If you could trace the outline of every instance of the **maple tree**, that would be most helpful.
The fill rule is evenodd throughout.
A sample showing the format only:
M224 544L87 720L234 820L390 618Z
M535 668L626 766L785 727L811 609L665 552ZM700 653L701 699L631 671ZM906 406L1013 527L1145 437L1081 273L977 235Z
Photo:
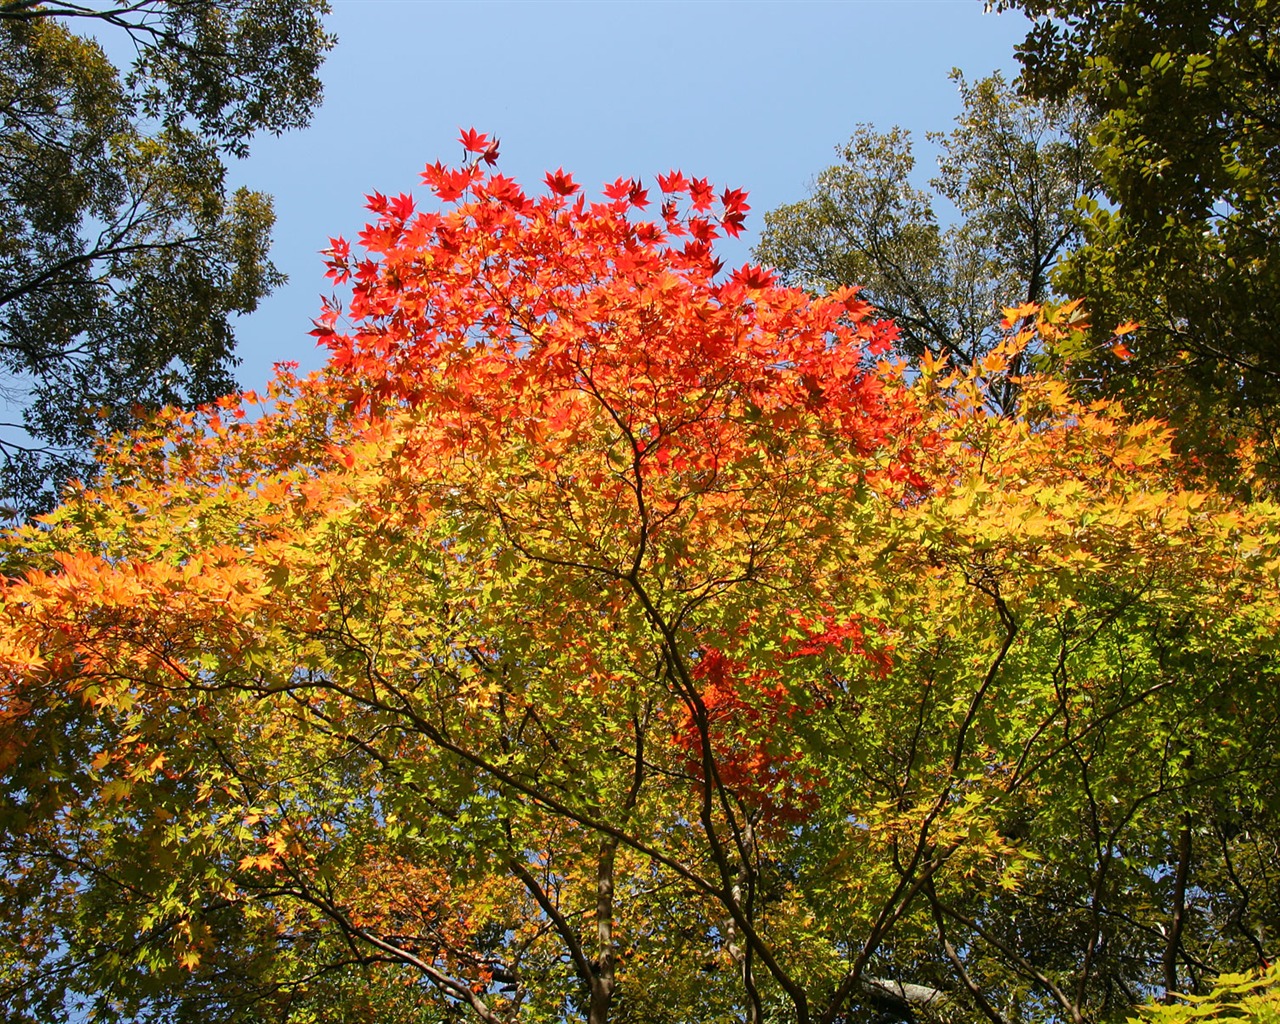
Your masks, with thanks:
M282 366L266 395L229 397L197 413L172 410L103 451L100 480L6 540L0 635L0 771L4 771L3 912L0 982L12 1019L58 1019L81 1005L97 1019L318 1020L334 1010L353 1020L845 1021L861 1009L1003 1021L1123 1016L1147 992L1262 959L1276 908L1265 844L1275 800L1277 512L1190 484L1170 450L1168 429L1104 401L1083 405L1052 377L1022 376L1017 408L997 415L991 398L1034 335L1050 346L1069 333L1072 310L1010 309L1007 341L963 371L929 356L912 371L886 358L896 334L851 288L816 300L751 266L723 275L713 243L742 229L746 194L670 171L652 188L621 178L592 202L562 169L534 197L496 170L497 142L470 131L463 166L430 165L422 175L438 204L374 194L358 246L336 238L325 257L336 288L315 326L332 355L325 371L300 379ZM1200 891L1219 901L1215 914L1195 912Z

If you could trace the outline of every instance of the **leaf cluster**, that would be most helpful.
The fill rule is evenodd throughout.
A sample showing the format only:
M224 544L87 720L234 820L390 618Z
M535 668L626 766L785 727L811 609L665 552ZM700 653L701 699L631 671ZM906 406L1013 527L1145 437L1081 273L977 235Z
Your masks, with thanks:
M1036 97L1074 96L1087 105L1097 119L1087 151L1099 174L1100 196L1084 205L1084 244L1062 265L1057 287L1087 298L1099 325L1141 320L1145 331L1126 372L1102 374L1101 387L1144 401L1151 412L1184 422L1184 443L1212 464L1231 438L1254 437L1266 452L1274 452L1275 345L1270 317L1277 304L1277 100L1280 72L1275 43L1280 15L1275 3L1231 0L1204 4L1167 0L1152 4L1014 3L1036 21L1018 52L1025 88ZM1217 471L1226 479L1241 468L1227 460Z
M61 482L93 467L84 454L93 436L131 424L137 408L205 402L234 389L233 316L251 311L283 278L267 257L273 215L269 197L243 188L227 194L224 157L245 155L252 134L301 126L321 96L317 68L332 40L321 28L322 3L142 3L118 6L16 2L0 4L0 358L8 405L18 413L0 444L4 498L16 512L30 512L48 504ZM76 18L129 36L137 56L130 70L120 73L92 37L75 33Z

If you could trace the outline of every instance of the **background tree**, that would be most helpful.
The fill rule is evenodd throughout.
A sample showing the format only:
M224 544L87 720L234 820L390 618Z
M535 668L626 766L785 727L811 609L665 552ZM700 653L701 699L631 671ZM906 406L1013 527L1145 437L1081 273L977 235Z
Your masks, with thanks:
M1141 396L1153 411L1175 416L1183 425L1184 442L1209 460L1242 431L1261 438L1274 464L1280 372L1271 314L1280 301L1280 64L1275 42L1280 32L1280 5L1250 0L1210 2L1095 3L1019 0L994 6L1019 8L1036 21L1018 52L1026 91L1041 98L1079 97L1097 118L1089 154L1100 175L1101 197L1086 207L1085 242L1062 266L1058 287L1087 299L1099 325L1134 319L1144 324L1128 373L1102 374L1086 360L1079 369L1117 391Z
M60 482L87 469L85 445L97 431L124 428L140 407L206 402L233 389L233 317L251 311L283 278L267 258L273 216L269 197L243 188L226 194L224 158L245 155L252 135L303 126L320 98L319 66L332 40L322 29L323 0L293 2L158 0L112 5L7 0L0 4L0 361L11 422L1 443L0 492L21 513L47 505ZM126 33L137 57L123 76L91 37L73 32L76 19L100 33Z
M425 169L438 209L375 194L361 248L335 241L329 269L350 302L326 307L315 328L334 354L326 371L300 381L283 372L262 410L246 395L194 414L173 409L105 455L99 487L77 491L46 521L7 536L0 627L0 766L5 775L0 967L16 1020L58 1018L83 997L103 1019L189 1014L207 1020L307 1019L319 1007L388 1005L406 1020L839 1022L872 1014L1003 1022L1121 1020L1145 995L1273 958L1279 536L1277 512L1187 481L1163 423L1134 419L1112 401L1080 402L1059 379L1024 375L1006 415L991 400L1024 347L1066 331L1053 311L962 372L924 353L910 374L884 359L895 333L850 291L816 300L751 266L721 277L711 243L741 226L745 194L670 172L650 221L648 189L622 178L591 203L561 170L537 197L485 166L495 148L469 131L467 165Z
M842 162L819 173L809 198L768 213L756 258L779 269L789 281L821 293L833 287L859 285L876 308L898 324L905 352L917 357L926 351L970 366L1002 337L1000 306L1016 301L1039 303L1049 296L1049 271L1077 237L1074 201L1092 187L1092 173L1081 144L1087 128L1078 103L1035 103L1022 99L997 75L970 84L956 71L963 107L954 131L929 136L943 149L931 194L911 184L914 160L910 135L897 127L883 134L864 124L841 150ZM940 199L954 205L960 216L953 225L940 221L934 205Z

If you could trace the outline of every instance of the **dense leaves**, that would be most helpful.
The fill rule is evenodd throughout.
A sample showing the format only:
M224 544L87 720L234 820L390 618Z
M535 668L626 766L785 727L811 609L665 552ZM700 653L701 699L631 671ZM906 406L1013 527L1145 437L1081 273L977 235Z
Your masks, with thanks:
M1070 335L1070 310L1010 309L1006 339L967 368L928 355L912 372L887 358L897 333L851 290L816 300L756 267L721 273L712 243L741 226L746 195L671 171L652 185L621 178L592 201L562 169L534 196L495 169L496 143L468 131L464 166L425 169L436 203L374 194L359 245L335 238L326 257L337 288L315 328L333 355L325 372L299 380L283 368L268 394L165 415L104 453L99 484L8 539L0 635L5 895L0 967L13 1020L59 1019L83 1000L98 1019L308 1020L321 1019L540 1021L842 1021L874 1012L993 1021L1123 1019L1145 995L1269 957L1276 912L1269 844L1275 836L1278 513L1187 482L1163 423L1132 418L1113 402L1079 403L1058 380L1022 375L1010 411L993 411L1023 350Z
M1091 138L1090 156L1098 168L1103 196L1086 207L1086 242L1063 267L1060 282L1070 294L1088 296L1100 324L1137 319L1147 326L1134 351L1133 372L1104 381L1113 391L1141 395L1150 408L1184 422L1185 444L1212 460L1226 438L1251 434L1262 440L1273 477L1278 354L1271 314L1280 302L1280 260L1277 103L1280 96L1280 7L1268 0L1240 0L1101 3L1021 1L998 6L1018 7L1037 20L1019 52L1026 87L1037 96L1077 95L1100 118Z
M283 278L267 258L273 216L269 197L243 188L228 195L224 157L245 155L252 134L301 126L320 97L317 68L332 40L321 29L323 3L187 0L109 5L48 4L8 0L0 4L0 369L13 420L0 442L2 499L21 513L47 507L61 481L92 468L85 451L96 431L129 425L139 406L205 402L234 389L232 319L253 309ZM138 58L123 77L94 38L72 31L78 17L103 35L126 33Z

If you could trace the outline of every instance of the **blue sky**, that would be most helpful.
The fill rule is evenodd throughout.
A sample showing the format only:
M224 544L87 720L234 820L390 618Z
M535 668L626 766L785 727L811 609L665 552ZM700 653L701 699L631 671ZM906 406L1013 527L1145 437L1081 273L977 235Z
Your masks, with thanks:
M417 176L427 162L459 160L458 127L473 127L501 138L501 170L532 190L546 171L562 166L590 189L623 175L646 177L675 168L750 192L751 213L742 239L721 251L731 266L745 262L767 210L803 197L812 176L835 159L833 149L862 121L884 128L897 124L916 132L922 181L933 169L923 132L948 129L958 110L957 90L947 75L956 66L975 79L998 69L1014 72L1013 45L1025 35L1026 20L1015 14L984 14L981 0L830 0L826 2L658 2L537 2L432 2L428 0L334 0L330 26L339 38L324 67L325 101L308 130L256 140L251 157L231 167L231 181L273 193L277 215L273 258L291 280L238 325L241 384L260 388L276 360L297 360L308 370L324 358L307 333L326 285L318 252L333 234L353 238L365 222L364 193L409 191L427 200Z

